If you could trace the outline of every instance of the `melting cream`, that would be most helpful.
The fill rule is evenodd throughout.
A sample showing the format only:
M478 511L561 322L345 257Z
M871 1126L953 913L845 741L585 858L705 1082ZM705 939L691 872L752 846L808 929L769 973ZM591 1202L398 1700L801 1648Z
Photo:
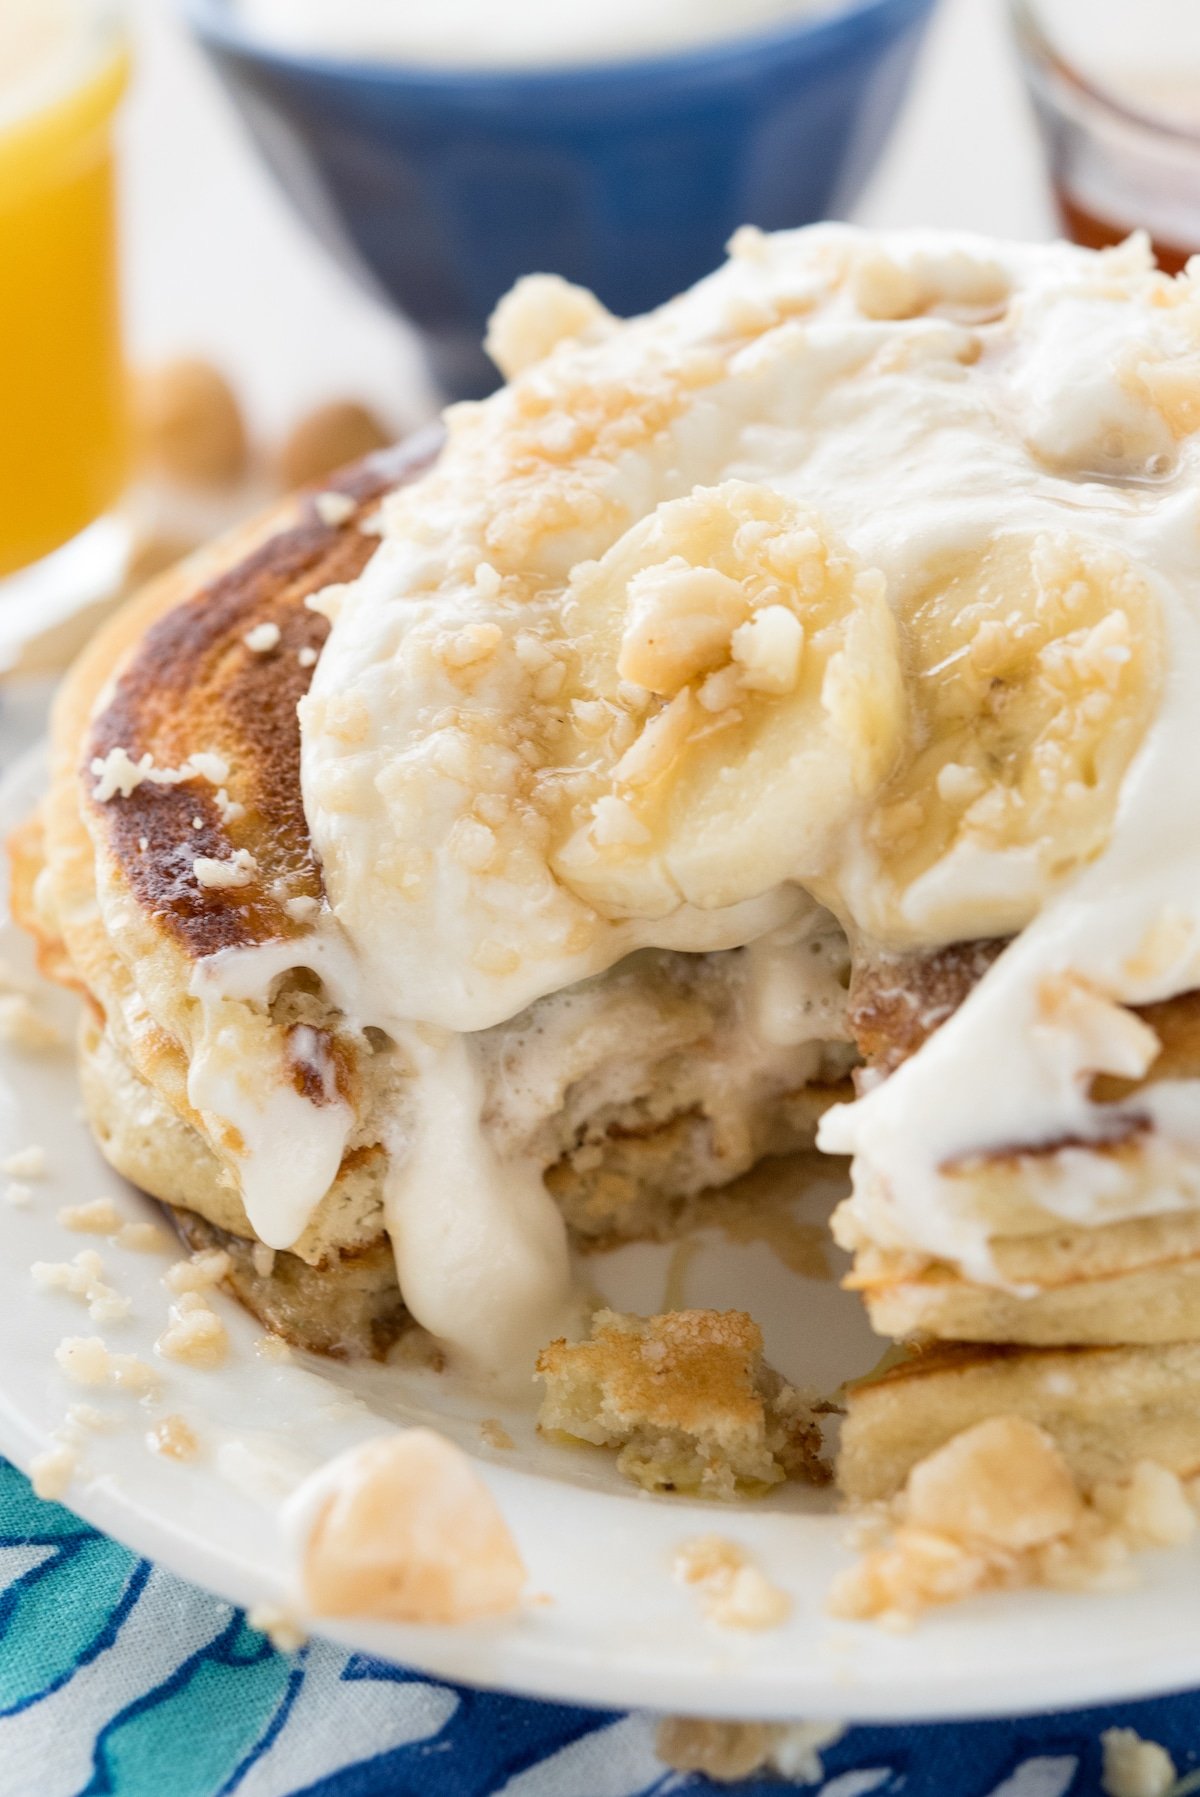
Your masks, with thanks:
M571 1281L563 1216L544 1185L542 1163L530 1156L499 1156L482 1126L483 1080L468 1037L410 1029L402 1040L415 1068L413 1098L415 1115L391 1151L384 1200L386 1226L393 1245L400 1288L415 1319L438 1339L453 1344L478 1371L528 1376L539 1348L568 1325Z

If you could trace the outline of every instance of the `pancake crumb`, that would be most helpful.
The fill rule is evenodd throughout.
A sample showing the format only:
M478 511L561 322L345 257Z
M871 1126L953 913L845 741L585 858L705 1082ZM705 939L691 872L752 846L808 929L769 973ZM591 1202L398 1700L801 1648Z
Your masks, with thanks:
M317 650L310 646L304 646L298 651L297 658L300 667L306 669L314 667L319 658Z
M745 1312L682 1311L644 1318L600 1310L593 1320L591 1338L582 1343L552 1342L538 1357L537 1374L547 1386L538 1421L541 1431L618 1449L617 1470L647 1490L695 1491L725 1500L743 1496L792 1478L821 1483L829 1479L811 1401L789 1385L763 1360L761 1331Z
M1160 1744L1144 1739L1131 1728L1110 1728L1102 1732L1100 1738L1103 1757L1101 1787L1106 1797L1169 1797L1176 1780L1176 1769L1172 1758Z
M780 1626L791 1612L791 1599L756 1567L742 1547L728 1538L713 1534L694 1538L681 1546L673 1560L673 1574L679 1583L698 1586L706 1618L719 1627L743 1630L764 1630Z
M5 1190L5 1200L8 1204L18 1208L24 1208L31 1205L34 1197L32 1188L19 1182L14 1181L9 1183Z

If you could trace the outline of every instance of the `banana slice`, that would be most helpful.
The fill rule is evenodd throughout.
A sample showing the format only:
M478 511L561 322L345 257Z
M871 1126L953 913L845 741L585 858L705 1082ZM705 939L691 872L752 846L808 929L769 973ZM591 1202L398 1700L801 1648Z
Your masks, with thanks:
M1052 887L1102 850L1111 829L1123 777L1155 711L1164 661L1160 607L1149 580L1116 549L1067 534L995 538L981 555L923 587L900 610L914 709L913 748L884 790L866 828L867 855L841 882L846 907L866 933L893 946L1008 934L1026 925Z
M826 867L839 831L873 798L903 751L906 709L897 631L879 572L861 569L811 514L769 489L734 481L665 503L631 530L600 560L575 570L566 598L563 622L576 656L581 700L569 709L576 740L564 759L592 775L582 805L578 781L554 822L551 864L557 877L604 914L657 917L684 901L705 909L737 904L788 880L813 879Z

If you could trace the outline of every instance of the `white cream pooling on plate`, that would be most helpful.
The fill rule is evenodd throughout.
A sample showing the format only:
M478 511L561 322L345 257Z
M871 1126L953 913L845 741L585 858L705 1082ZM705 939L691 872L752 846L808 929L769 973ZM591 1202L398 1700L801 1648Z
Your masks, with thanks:
M1033 977L1071 971L1134 1003L1195 983L1191 949L1169 969L1135 979L1125 970L1178 892L1186 928L1199 925L1197 852L1163 820L1178 801L1187 680L1196 645L1196 458L1188 432L1138 374L1137 356L1177 357L1172 318L1137 246L1098 259L1060 245L1034 249L922 234L883 240L839 226L778 237L744 236L732 264L652 318L614 329L598 324L482 408L460 408L442 463L419 488L390 501L382 550L341 603L302 721L304 802L336 911L386 1011L456 1030L482 1029L684 925L695 950L752 941L782 920L754 914L782 891L768 888L744 910L743 931L708 935L704 905L611 922L591 916L538 858L536 831L518 840L517 878L487 875L494 832L469 814L476 797L503 790L522 745L494 740L491 720L519 714L525 689L513 685L517 638L554 639L555 608L572 571L666 502L731 478L795 498L831 522L901 608L941 558L971 553L995 533L1081 533L1147 572L1163 609L1171 674L1158 717L1133 768L1105 857L1058 891L1041 875L1042 918L993 968L954 1021L890 1081L824 1126L829 1148L857 1150L860 1196L879 1232L986 1268L986 1228L955 1208L938 1166L948 1154L1099 1128L1079 1089L1080 1028L1038 1020L1055 1078L1029 1049ZM937 941L981 935L990 873L986 860L939 902ZM629 436L613 446L575 396L629 379ZM822 879L821 897L852 914L865 859L856 820L848 820L842 863ZM1084 916L1102 868L1127 874L1099 921ZM669 390L662 416L638 436L637 409L654 384ZM500 644L498 662L463 680L463 665ZM1162 1092L1149 1104L1177 1119L1181 1095ZM908 946L921 946L923 922L901 912ZM1148 841L1159 860L1153 877L1135 872ZM949 1100L944 1065L954 1056L956 1100ZM993 851L993 884L1010 865Z

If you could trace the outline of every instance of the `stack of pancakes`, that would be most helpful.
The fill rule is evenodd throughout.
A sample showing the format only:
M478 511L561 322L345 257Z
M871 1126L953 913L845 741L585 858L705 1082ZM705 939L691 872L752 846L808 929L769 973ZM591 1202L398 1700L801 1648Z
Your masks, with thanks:
M1101 1158L1121 1184L1165 1177L1145 1162L1145 1142L1135 1129L1100 1144L1052 1143L979 1154L958 1171L984 1213L996 1220L988 1240L1000 1284L975 1281L954 1264L865 1240L847 1204L834 1216L834 1233L856 1256L846 1285L862 1294L875 1330L908 1348L886 1356L877 1374L850 1387L839 1468L839 1483L850 1498L869 1502L901 1490L912 1467L956 1434L988 1416L1016 1413L1048 1430L1085 1488L1118 1475L1139 1459L1153 1459L1186 1478L1200 1471L1200 1212L1185 1207L1108 1223L1067 1224L1030 1200L1034 1179L1059 1163L1069 1179L1081 1153ZM855 969L850 1016L864 1064L880 1078L895 1070L949 1018L1007 945L987 939L924 955L877 959ZM1155 1081L1200 1075L1200 992L1191 991L1137 1010L1162 1045L1143 1082L1098 1080L1099 1096L1123 1097ZM1173 1169L1184 1204L1192 1182L1182 1162Z
M379 455L158 581L99 637L65 684L55 712L52 793L16 846L17 904L50 972L84 994L81 1063L89 1117L112 1165L173 1208L188 1241L228 1249L235 1290L273 1329L327 1352L383 1352L406 1318L385 1223L385 1184L429 1030L470 1040L486 1096L473 1115L502 1159L533 1161L578 1240L677 1232L704 1190L811 1140L857 1060L859 1101L826 1121L824 1142L856 1149L855 1191L834 1222L876 1329L909 1349L849 1394L840 1479L854 1499L890 1494L923 1455L982 1416L1016 1412L1047 1428L1086 1481L1144 1454L1188 1475L1200 1468L1200 1160L1188 1132L1200 1062L1200 915L1145 776L1189 738L1178 691L1179 642L1200 653L1190 560L1200 373L1177 389L1178 343L1200 339L1200 296L1155 274L1136 244L1104 256L822 227L772 240L746 233L727 268L659 313L623 326L548 279L504 303L510 387L451 416L449 438ZM1013 988L998 1064L1020 1108L990 1102L987 1029L963 1032L973 1077L941 1105L937 1032ZM361 974L392 993L371 1024L341 1001L329 941L340 934ZM273 1120L271 1234L239 1117ZM1058 1136L1026 1116L1042 1068L1084 1133ZM1111 910L1122 967L1106 968L1108 896L1087 884L1117 843L1123 911ZM779 949L785 957L774 1037L750 990ZM849 987L815 1023L810 946ZM1139 805L1157 830L1149 860L1126 828ZM318 1168L323 1198L287 1205ZM917 1090L916 1124L885 1100ZM1133 967L1155 930L1166 959ZM949 1158L933 1150L947 1136L979 1147Z

